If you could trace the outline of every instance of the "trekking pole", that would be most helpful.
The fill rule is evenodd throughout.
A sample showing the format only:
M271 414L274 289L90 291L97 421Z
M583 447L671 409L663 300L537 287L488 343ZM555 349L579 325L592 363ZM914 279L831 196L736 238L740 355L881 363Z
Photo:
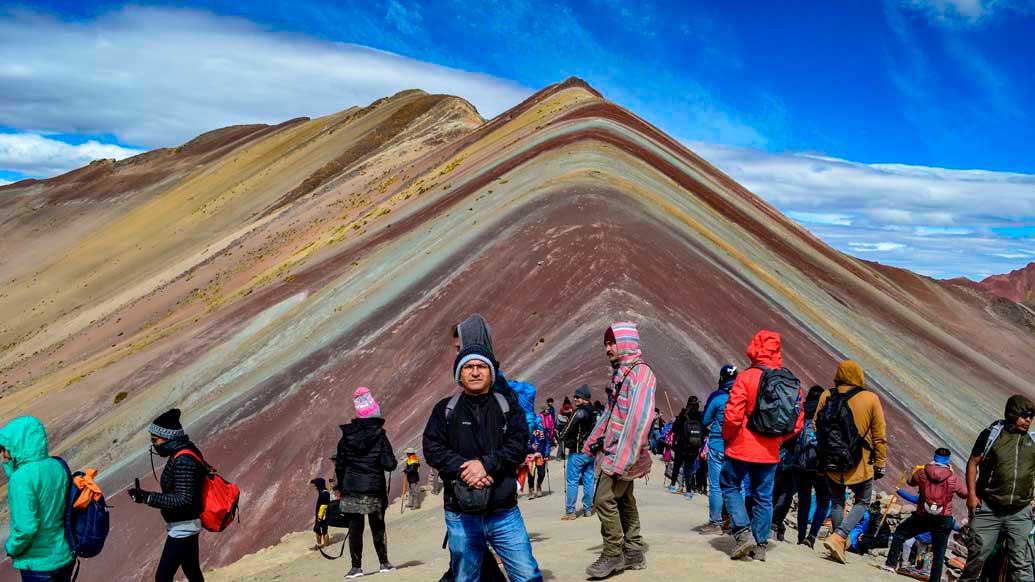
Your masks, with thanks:
M674 410L672 407L668 392L667 389L664 393L671 417L673 418L675 417Z
M911 472L907 469L898 483L895 488L895 491L890 500L888 506L885 510L877 529L878 533L886 520L892 506L895 502L898 496L898 492Z
M407 493L408 483L404 472L404 477L402 483L402 492L400 498L400 514L403 514L405 509L405 501Z
M544 462L544 468L546 473L546 477L548 485L548 491L552 496L552 484L551 482L548 461Z

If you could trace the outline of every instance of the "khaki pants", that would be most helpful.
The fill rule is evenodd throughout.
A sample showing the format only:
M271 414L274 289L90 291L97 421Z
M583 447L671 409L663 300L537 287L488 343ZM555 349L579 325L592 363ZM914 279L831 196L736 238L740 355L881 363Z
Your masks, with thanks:
M1019 510L998 512L983 506L979 508L970 522L970 526L981 539L981 551L969 557L959 580L968 582L979 580L985 562L990 556L1001 533L1005 534L1006 551L1011 572L1010 581L1015 582L1029 582L1033 581L1032 557L1028 542L1028 535L1032 529L1033 524L1030 507L1026 505Z
M603 540L603 555L614 556L622 555L625 550L636 551L643 551L643 542L640 532L640 525L638 511L634 494L634 482L623 480L601 473L594 500L594 508L601 523L601 532Z

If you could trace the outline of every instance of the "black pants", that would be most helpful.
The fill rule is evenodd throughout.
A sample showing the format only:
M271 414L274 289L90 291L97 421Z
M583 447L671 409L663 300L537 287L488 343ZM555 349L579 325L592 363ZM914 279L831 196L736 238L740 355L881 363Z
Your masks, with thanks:
M349 546L352 564L354 568L362 568L363 536L365 527L364 514L349 514ZM381 563L388 563L386 532L384 514L380 512L365 515L369 519L375 550Z
M693 479L691 473L693 469L693 462L700 449L689 448L691 449L674 449L673 462L673 468L671 482L671 486L676 486L678 480L682 471L683 484L689 492Z
M919 513L914 513L898 526L894 534L886 562L888 566L897 568L905 541L923 533L930 532L932 544L933 557L929 581L940 581L943 569L947 546L954 523L952 516L935 516Z
M784 469L778 469L775 479L773 494L773 518L772 523L776 526L778 534L784 534L786 530L785 521L797 489L797 477L796 470L792 468L786 468Z
M199 553L199 534L184 538L176 538L168 537L161 556L155 578L156 582L173 582L177 571L182 568L183 573L189 582L203 582L204 578L201 571Z
M797 477L798 513L797 517L798 541L803 541L807 536L817 537L830 509L830 495L828 481L825 476L813 472L799 471ZM816 505L811 524L809 526L809 515L812 508L812 494L815 490Z

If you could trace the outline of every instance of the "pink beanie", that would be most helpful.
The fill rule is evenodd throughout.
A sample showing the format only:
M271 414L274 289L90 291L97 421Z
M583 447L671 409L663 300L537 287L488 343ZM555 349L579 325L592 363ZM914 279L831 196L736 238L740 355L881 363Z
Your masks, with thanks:
M354 396L354 403L357 415L360 418L380 417L380 409L378 404L374 399L369 388L361 387L356 389Z

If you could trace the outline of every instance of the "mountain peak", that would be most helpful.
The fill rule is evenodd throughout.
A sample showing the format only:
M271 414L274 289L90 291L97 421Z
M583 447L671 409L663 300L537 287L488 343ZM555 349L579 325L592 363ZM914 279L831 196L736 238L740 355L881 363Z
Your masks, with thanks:
M1017 302L1023 302L1028 300L1035 299L1035 262L1031 262L1025 266L1005 274L993 275L983 280L978 284L981 289L991 294Z

